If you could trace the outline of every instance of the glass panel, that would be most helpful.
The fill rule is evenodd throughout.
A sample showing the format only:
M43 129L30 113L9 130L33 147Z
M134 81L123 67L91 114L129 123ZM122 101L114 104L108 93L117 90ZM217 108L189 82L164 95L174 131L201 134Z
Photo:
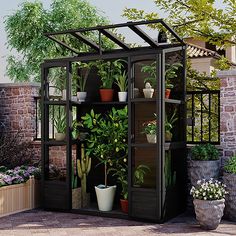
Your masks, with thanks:
M48 162L45 163L45 179L48 180L66 181L66 146L51 146L53 147L49 147L49 155Z
M156 116L155 118L156 110L156 105L155 101L150 103L140 103L134 104L132 105L133 115L133 121L132 128L133 140L131 140L135 143L146 143L147 141L146 133L152 132L154 135L156 132L156 124L155 126L156 120ZM151 126L149 128L148 126L151 122Z
M165 54L165 78L166 98L179 99L183 99L184 95L184 91L183 86L184 86L183 69L183 50L173 52L169 52Z
M142 148L136 147L132 148L132 157L133 155L132 164L132 186L134 187L151 188L155 188L156 186L156 157L157 153L156 148L155 146L151 147L146 147Z
M185 140L184 133L184 122L183 124L185 117L184 117L181 116L181 108L178 104L174 104L166 103L165 114L165 142L180 142Z
M144 93L145 83L149 83L153 91L150 96L146 95L147 97L145 98L150 98L155 97L155 94L154 89L155 91L157 84L156 77L156 60L155 58L154 60L152 55L152 59L143 60L141 57L140 60L137 56L137 60L133 65L133 74L134 80L133 89L132 98L143 98L145 97Z

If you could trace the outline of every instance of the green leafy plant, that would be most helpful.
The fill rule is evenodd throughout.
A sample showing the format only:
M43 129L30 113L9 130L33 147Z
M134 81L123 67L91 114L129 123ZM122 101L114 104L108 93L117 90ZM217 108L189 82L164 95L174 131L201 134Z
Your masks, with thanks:
M170 80L176 78L177 76L176 71L177 71L179 67L184 66L180 63L176 63L178 62L172 64L166 63L165 66L166 70L165 71L165 86L170 89L174 87ZM144 83L148 82L150 83L152 87L156 88L157 81L156 76L157 73L156 68L156 62L154 62L148 65L144 65L141 69L141 72L144 72L149 74L149 77L147 77L144 79Z
M85 63L81 62L77 62L77 66L78 66L77 68L78 76L76 77L78 82L78 87L82 93L83 91L84 93L88 77L89 74L91 69L95 64L94 62Z
M157 83L156 78L156 62L153 62L153 63L145 65L142 66L141 71L142 72L146 73L150 76L148 78L147 76L144 80L144 84L146 84L148 81L151 85L151 86L155 88Z
M225 171L229 173L236 174L236 156L234 156L230 158L226 163L224 167Z
M218 160L219 158L219 152L217 148L213 145L208 143L209 144L200 144L195 146L191 149L192 159L193 160L200 160L204 161L211 160Z
M156 134L157 126L156 119L154 120L148 121L143 123L144 128L142 133L149 134ZM156 117L156 115L154 112L154 116Z
M115 167L118 163L126 159L128 154L127 136L128 134L128 125L127 106L123 109L116 110L114 107L107 115L102 116L101 114L95 114L93 110L89 113L82 117L84 127L89 128L90 132L87 138L87 150L86 154L89 156L94 156L99 160L100 164L104 164L104 177L105 187L107 187L107 177L109 173L109 169L113 166Z
M115 173L112 175L117 177L117 181L121 184L122 192L121 190L121 195L122 195L124 200L127 200L128 198L128 167L127 162L124 162L124 164L118 164L115 168L109 169L113 172Z
M220 200L224 198L227 193L225 189L226 187L227 186L221 183L221 182L217 180L211 179L208 181L204 180L199 180L196 187L193 186L191 189L190 193L193 197L194 199L205 200Z
M171 131L173 127L173 125L178 119L176 115L177 110L176 109L170 118L169 119L166 113L165 120L165 131L167 132L171 132Z
M66 129L66 115L64 111L61 111L58 107L58 110L55 110L55 116L53 118L54 122L54 126L56 129L58 133L65 133Z
M150 172L150 168L146 165L141 164L139 165L134 169L133 176L133 186L139 186L143 184L144 182L144 178L148 171L149 172Z
M70 56L71 52L54 43L43 35L46 32L58 31L70 28L71 29L75 29L88 27L96 25L105 25L110 22L105 17L101 16L96 7L92 6L89 2L82 0L52 0L49 8L45 9L40 1L29 2L31 1L25 1L11 14L6 17L4 22L8 40L7 41L8 47L21 56L19 58L15 53L9 56L7 60L7 75L14 81L35 81L40 82L40 65L44 60L46 58L55 58L59 57ZM80 48L81 51L88 51L89 49L75 39L63 37L65 38L59 38L75 48ZM111 48L115 45L105 38L103 38L103 48ZM56 72L51 79L57 80L60 71ZM91 39L95 39L96 35L91 32L90 37Z
M121 71L119 74L115 75L116 84L117 84L121 92L123 92L127 91L128 85L127 74L125 70L122 74Z
M106 61L100 60L96 62L96 66L98 69L98 74L100 78L102 83L101 87L105 89L111 89L115 78L117 74L121 74L121 71L123 67L122 61L124 60L119 59L118 60L112 61Z

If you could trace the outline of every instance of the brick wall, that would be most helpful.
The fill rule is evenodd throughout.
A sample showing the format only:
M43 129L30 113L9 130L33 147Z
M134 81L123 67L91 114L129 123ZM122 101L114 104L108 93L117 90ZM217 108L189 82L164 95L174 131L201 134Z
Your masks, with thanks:
M221 103L221 147L223 151L223 161L227 159L233 155L236 155L236 70L231 70L227 71L222 71L218 72L218 77L220 77L221 81L221 89L220 87L221 95L220 101Z
M36 136L36 105L34 97L39 95L39 91L40 85L35 83L10 83L8 84L0 84L0 121L6 127L2 130L8 132L17 133L20 129L23 137L25 141L32 141L35 154L35 160L41 160L41 141L33 141ZM55 165L61 169L64 169L66 164L66 150L64 145L59 147L50 147L50 163ZM73 149L73 158L75 158L75 146Z

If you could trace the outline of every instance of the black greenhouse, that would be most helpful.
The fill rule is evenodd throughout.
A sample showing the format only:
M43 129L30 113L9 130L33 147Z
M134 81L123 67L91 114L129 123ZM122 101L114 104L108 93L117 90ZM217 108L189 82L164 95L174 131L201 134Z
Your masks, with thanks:
M55 43L55 50L61 51L62 58L45 60L42 66L41 112L42 128L42 184L43 208L48 209L63 210L80 213L113 217L140 219L161 222L185 211L186 195L186 105L185 101L186 89L185 67L186 55L186 44L163 20L133 22L50 33L44 34ZM120 198L124 198L121 209Z

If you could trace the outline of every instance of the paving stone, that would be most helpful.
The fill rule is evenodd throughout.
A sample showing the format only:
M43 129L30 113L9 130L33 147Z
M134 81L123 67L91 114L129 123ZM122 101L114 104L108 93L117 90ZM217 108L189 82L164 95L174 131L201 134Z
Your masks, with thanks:
M217 229L212 231L205 231L201 229L192 215L182 215L163 224L158 224L139 222L128 220L116 219L74 214L54 212L39 210L33 210L1 218L0 219L0 236L80 236L147 236L153 236L151 235L160 236L180 236L184 235L197 236L236 236L236 224L228 221L223 221Z

